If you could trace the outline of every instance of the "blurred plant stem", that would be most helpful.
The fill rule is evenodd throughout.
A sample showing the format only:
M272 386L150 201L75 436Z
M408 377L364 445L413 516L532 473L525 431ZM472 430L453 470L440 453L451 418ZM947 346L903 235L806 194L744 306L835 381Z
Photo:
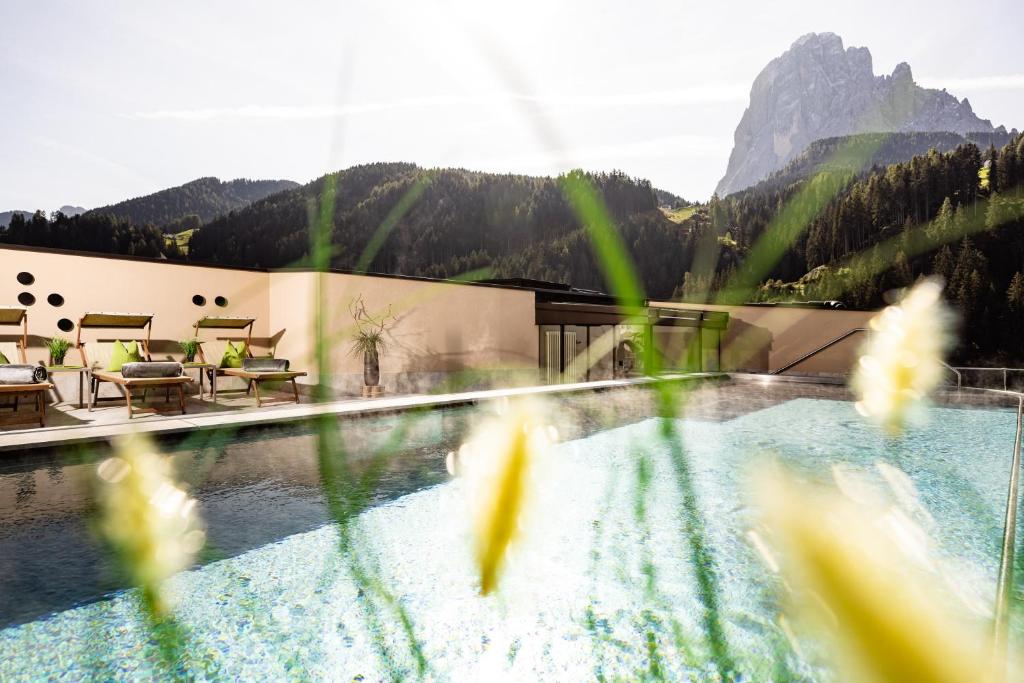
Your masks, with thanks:
M734 675L735 668L722 622L719 603L719 585L713 554L709 548L704 521L690 467L676 424L682 403L680 393L688 391L687 384L680 388L668 382L659 382L652 385L657 397L662 439L670 451L675 480L682 502L681 520L697 584L697 592L701 605L701 620L708 644L710 657L720 677L727 680ZM586 230L605 277L612 286L612 292L622 307L635 307L646 302L643 289L627 251L598 192L581 172L564 176L563 191ZM658 353L648 352L646 374L656 376L660 374ZM646 323L647 317L625 319L622 324Z

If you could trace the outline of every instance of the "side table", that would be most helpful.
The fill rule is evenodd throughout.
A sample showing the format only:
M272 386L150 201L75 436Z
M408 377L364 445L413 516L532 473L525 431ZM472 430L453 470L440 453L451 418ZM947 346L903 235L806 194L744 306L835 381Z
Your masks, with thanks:
M185 371L192 370L196 370L199 377L199 396L201 400L203 396L204 378L208 378L210 383L210 397L212 402L216 403L217 389L216 385L217 381L217 366L209 363L195 362L182 364Z
M79 377L78 398L78 408L83 408L83 389L85 378L89 373L89 369L83 366L76 366L61 365L57 366L44 366L48 373L52 375L59 373L78 373ZM89 397L91 404L91 392L90 390Z

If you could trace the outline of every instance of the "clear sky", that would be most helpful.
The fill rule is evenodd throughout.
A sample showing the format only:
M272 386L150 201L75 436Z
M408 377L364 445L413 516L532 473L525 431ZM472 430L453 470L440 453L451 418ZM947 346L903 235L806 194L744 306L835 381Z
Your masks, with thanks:
M458 1L217 2L181 0L172 2L7 2L0 5L3 47L0 59L0 209L52 210L65 203L93 207L207 176L292 179L303 183L327 172L363 162L405 160L428 166L459 166L478 170L552 174L568 168L619 169L691 199L706 200L725 169L734 130L747 103L750 84L762 67L805 32L833 31L847 44L871 48L876 73L889 73L900 60L910 62L917 82L969 97L978 115L1010 127L1024 128L1024 2L1001 0L973 6L960 0L827 2L570 0Z

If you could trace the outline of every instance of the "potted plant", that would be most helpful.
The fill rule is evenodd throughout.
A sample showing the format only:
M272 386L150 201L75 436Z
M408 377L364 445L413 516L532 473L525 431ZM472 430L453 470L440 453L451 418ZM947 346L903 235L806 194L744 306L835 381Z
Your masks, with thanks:
M197 339L189 339L185 340L179 341L179 346L184 354L186 363L191 363L195 362L195 359L198 352L200 343Z
M378 387L380 379L380 355L386 348L387 344L385 337L387 326L393 319L390 307L384 315L375 316L369 313L361 295L350 304L350 312L355 323L355 331L352 338L351 353L356 356L362 355L364 364L363 378L365 387Z
M50 356L50 362L51 366L63 366L66 354L71 347L70 341L60 336L56 336L47 340L46 343Z
M644 334L638 332L624 337L620 342L616 351L616 371L619 377L628 377L644 374L649 360L647 356L648 350Z

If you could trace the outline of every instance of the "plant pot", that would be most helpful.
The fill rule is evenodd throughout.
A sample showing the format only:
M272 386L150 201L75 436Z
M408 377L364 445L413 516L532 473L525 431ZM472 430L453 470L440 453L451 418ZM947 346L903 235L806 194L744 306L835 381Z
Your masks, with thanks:
M51 356L51 366L61 366L64 364L65 355L59 356Z
M185 362L188 363L194 363L195 361L195 354L186 354L185 357Z
M364 382L365 386L378 386L380 378L379 355L375 353L364 353Z

